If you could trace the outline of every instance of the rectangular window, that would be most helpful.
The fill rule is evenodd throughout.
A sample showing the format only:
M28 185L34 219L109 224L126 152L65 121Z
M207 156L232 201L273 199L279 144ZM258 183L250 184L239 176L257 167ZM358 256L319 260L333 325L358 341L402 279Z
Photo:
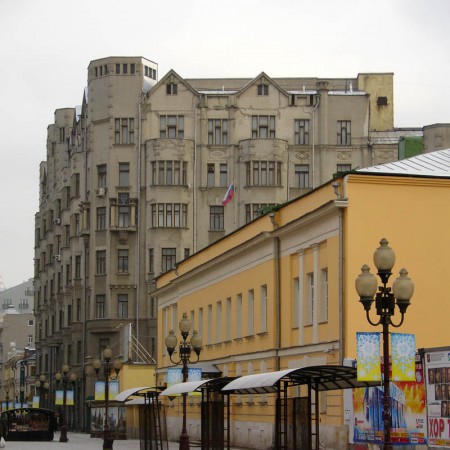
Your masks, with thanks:
M226 301L226 305L225 318L226 322L225 333L225 340L230 342L231 338L231 306L232 306L231 302L231 298L227 298Z
M238 293L236 297L236 338L242 338L242 294Z
M201 337L202 335L203 337L203 308L199 308L198 319L198 331Z
M319 322L323 323L328 321L328 270L329 269L325 268L321 270L320 298L319 313Z
M128 64L123 64L122 69L122 73L124 74L128 74Z
M118 209L118 227L122 228L126 228L130 226L130 207L128 206L119 206Z
M275 116L252 116L252 138L275 138Z
M220 163L220 187L228 187L228 167L227 163Z
M135 64L133 63L131 64L130 65L130 72L131 74L135 74Z
M214 187L215 185L215 164L213 163L208 163L207 166L207 187Z
M134 118L119 118L115 120L115 144L134 144Z
M81 255L76 255L75 258L75 278L77 279L81 279Z
M154 250L155 249L151 248L149 250L149 273L154 273Z
M309 120L308 120L299 119L294 121L294 141L295 145L309 145Z
M160 116L160 138L163 139L176 139L174 138L183 139L184 137L184 116L182 115L178 116L174 115L170 115L166 116Z
M116 64L116 74L120 74L120 64Z
M130 178L129 174L130 170L130 164L128 163L119 163L119 186L121 187L125 187L129 186L129 182Z
M299 321L300 303L299 280L298 276L297 278L294 278L293 283L292 290L293 288L292 297L292 328L298 328L299 326Z
M167 83L166 86L166 94L169 95L177 95L177 84L175 83Z
M350 146L351 144L351 121L345 120L343 121L337 121L337 145L340 146Z
M257 92L258 96L266 96L268 95L269 87L268 85L264 83L259 83L257 87Z
M276 206L276 204L246 204L245 207L246 219L246 223L248 223L264 214L267 211L272 208Z
M187 204L151 204L151 226L154 228L160 227L175 228L185 228L187 225Z
M314 280L314 273L308 273L306 277L307 281L306 288L307 289L306 294L306 303L305 320L304 325L313 325L313 320L315 304Z
M177 185L179 186L187 184L187 162L179 161L151 161L151 169L152 185Z
M96 270L97 275L102 275L106 274L106 250L96 251L96 266L97 272Z
M106 207L98 207L97 210L97 218L96 222L97 230L105 230L106 228Z
M128 316L128 294L118 294L118 317L121 318L127 318Z
M107 182L107 168L106 164L102 164L97 166L97 175L98 179L97 184L98 184L98 188L106 188Z
M351 171L351 164L338 164L337 167L337 174L344 173Z
M260 332L262 333L267 332L267 308L268 304L267 295L267 285L262 285L260 291Z
M128 262L129 250L127 249L119 249L118 252L118 272L121 273L128 273Z
M176 248L162 248L162 272L165 272L172 269L175 266L176 262Z
M308 188L310 187L309 178L309 165L307 164L295 164L295 187L300 188Z
M282 163L274 161L249 161L245 163L246 165L246 186L281 186L282 182Z
M208 119L208 145L212 145L219 146L228 144L228 119Z
M96 318L105 318L106 316L106 300L105 295L97 295L96 298Z
M210 230L224 230L224 207L222 206L210 206Z
M222 331L221 325L222 321L222 304L219 300L216 304L216 343L218 343L222 341L222 335L221 337Z
M77 321L81 321L81 300L79 297L77 300L76 309L77 307L76 314L76 319Z
M208 305L207 314L207 344L212 344L212 305Z
M254 334L254 293L253 289L248 291L247 306L247 335L250 336Z

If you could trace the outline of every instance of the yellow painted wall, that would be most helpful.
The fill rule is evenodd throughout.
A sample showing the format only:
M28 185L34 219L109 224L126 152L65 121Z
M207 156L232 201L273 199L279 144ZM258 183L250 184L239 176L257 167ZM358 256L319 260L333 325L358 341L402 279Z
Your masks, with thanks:
M360 272L361 266L366 262L371 268L371 272L376 273L373 261L373 253L379 245L379 240L385 237L396 254L396 261L389 285L397 278L399 270L404 267L409 271L409 275L415 285L415 291L403 325L397 329L391 328L392 332L415 333L417 348L445 346L449 345L448 320L450 313L450 304L445 282L450 278L450 246L448 241L450 218L450 180L418 178L348 175L347 192L350 207L346 210L345 225L345 241L346 269L344 283L347 317L346 328L347 356L355 357L355 332L360 331L376 331L366 321L365 314L354 287L354 281ZM398 311L393 320L399 321Z

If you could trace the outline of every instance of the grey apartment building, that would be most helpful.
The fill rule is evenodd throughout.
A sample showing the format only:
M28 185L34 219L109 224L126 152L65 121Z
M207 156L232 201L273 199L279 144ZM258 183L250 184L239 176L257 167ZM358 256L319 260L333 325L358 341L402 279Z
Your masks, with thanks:
M35 215L35 271L34 275L37 365L39 373L52 374L67 362L82 380L92 361L108 344L116 354L122 353L123 328L131 323L134 337L156 358L157 304L152 296L154 278L190 255L259 216L265 208L280 204L306 193L330 179L334 173L396 160L398 137L393 127L393 73L366 73L344 79L306 78L273 78L264 73L245 79L185 79L172 70L159 79L157 63L141 57L110 57L90 62L88 69L88 81L81 106L55 110L54 124L48 125L47 158L40 166L39 212ZM222 200L231 183L235 188L233 200L224 207Z

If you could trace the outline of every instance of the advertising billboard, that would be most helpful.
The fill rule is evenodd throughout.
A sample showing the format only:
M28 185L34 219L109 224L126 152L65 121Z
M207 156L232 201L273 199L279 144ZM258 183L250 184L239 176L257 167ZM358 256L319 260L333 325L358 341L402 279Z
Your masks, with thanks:
M450 416L449 412L450 398L450 348L435 349L425 350L424 357L426 378L427 394L428 429L429 445L435 447L450 448Z

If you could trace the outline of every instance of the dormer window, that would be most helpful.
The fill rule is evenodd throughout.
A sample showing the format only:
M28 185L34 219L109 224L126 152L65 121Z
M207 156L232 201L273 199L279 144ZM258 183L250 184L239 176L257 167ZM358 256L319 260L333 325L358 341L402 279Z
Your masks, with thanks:
M170 82L172 83L167 83L166 87L166 91L167 95L177 95L177 85L178 84Z
M266 96L268 95L268 91L269 87L268 84L262 83L260 83L257 87L257 92L259 96L263 96L262 95Z

